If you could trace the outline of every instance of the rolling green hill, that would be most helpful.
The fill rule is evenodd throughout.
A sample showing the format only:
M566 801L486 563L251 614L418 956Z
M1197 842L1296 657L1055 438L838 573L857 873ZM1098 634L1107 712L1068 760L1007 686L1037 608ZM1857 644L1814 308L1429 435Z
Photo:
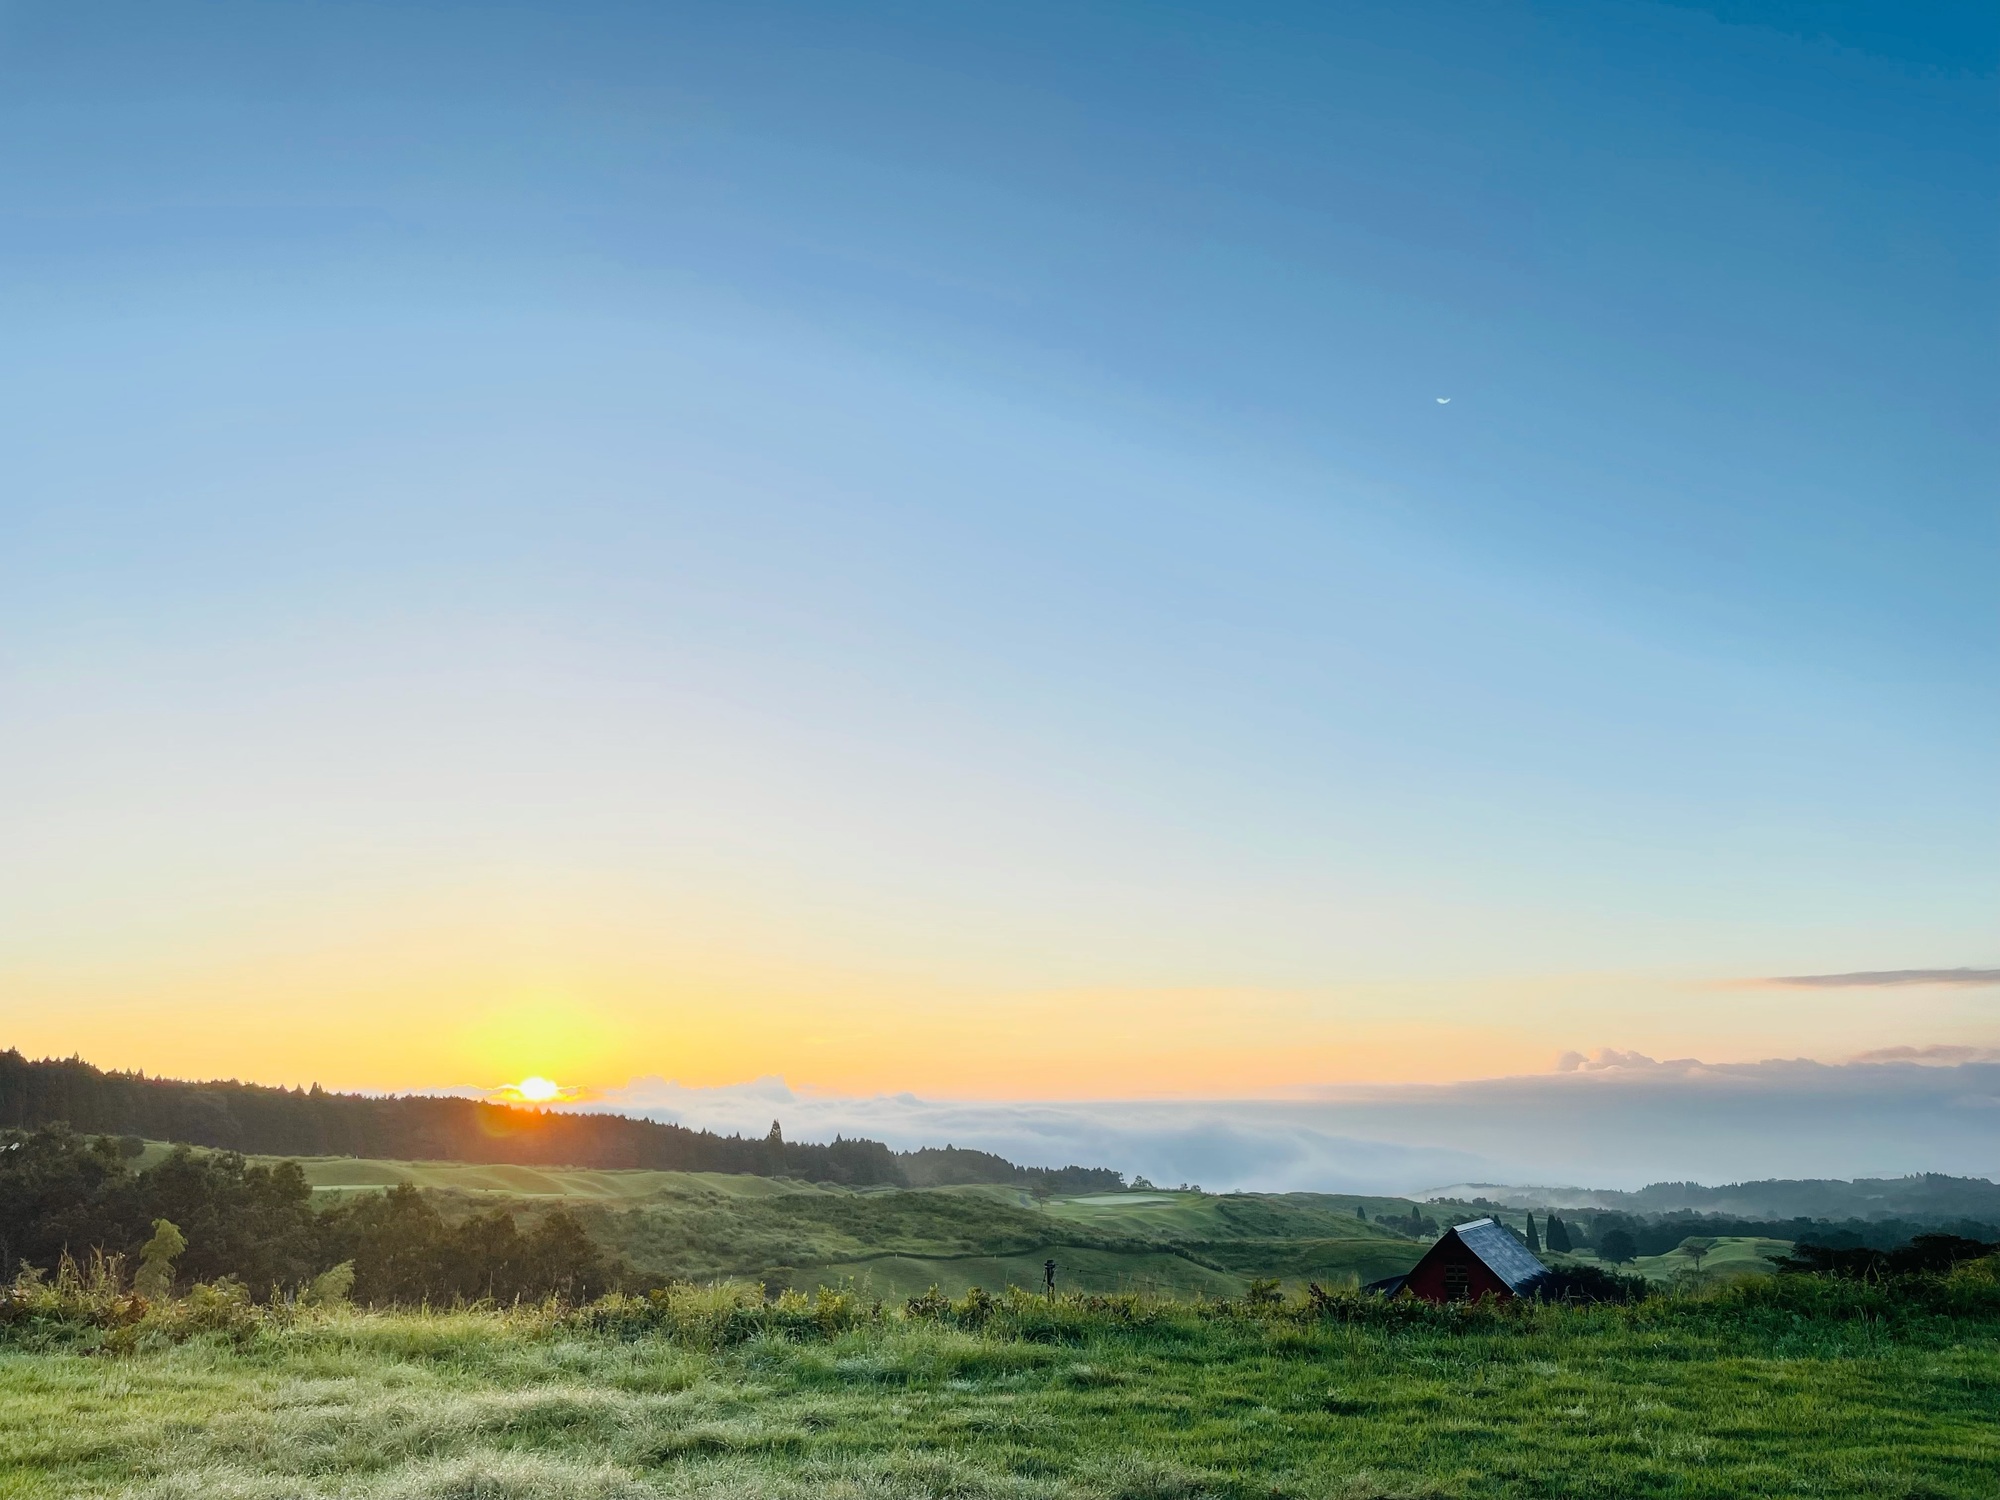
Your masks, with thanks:
M1413 1220L1407 1200L1327 1194L1223 1194L1147 1189L1060 1195L997 1182L927 1188L855 1187L745 1174L312 1157L255 1159L253 1166L294 1159L314 1199L329 1210L403 1184L423 1189L449 1226L492 1210L512 1210L528 1231L560 1207L621 1267L627 1286L743 1279L778 1289L849 1285L890 1302L935 1288L957 1297L972 1287L1040 1289L1045 1261L1055 1260L1061 1289L1085 1292L1141 1291L1176 1297L1234 1297L1256 1280L1275 1280L1295 1294L1313 1281L1329 1289L1373 1281L1409 1270L1428 1242L1402 1231ZM1621 1267L1660 1283L1717 1283L1768 1272L1792 1242L1775 1236L1704 1235L1709 1252L1701 1261L1673 1239ZM1485 1205L1435 1205L1444 1222L1479 1216ZM136 1164L155 1167L171 1148L147 1144ZM1587 1266L1598 1258L1582 1248L1567 1259Z
M348 1157L296 1157L316 1195L330 1196L382 1189L403 1183L458 1194L574 1204L641 1202L697 1183L725 1195L749 1198L818 1190L811 1185L786 1179L730 1173L695 1173L634 1169L559 1168L452 1162L416 1162L360 1159ZM162 1155L170 1148L149 1146L148 1157L156 1150ZM284 1158L252 1158L271 1163Z
M1174 1296L1238 1296L1254 1278L1276 1278L1294 1292L1313 1280L1328 1286L1372 1281L1407 1271L1426 1246L1376 1220L1409 1212L1407 1200L1328 1194L1209 1194L1152 1189L1049 1197L1000 1183L923 1189L855 1188L744 1174L568 1168L314 1157L299 1162L317 1197L329 1202L407 1182L436 1192L449 1209L517 1204L528 1210L559 1204L576 1211L596 1241L649 1280L748 1278L799 1289L850 1283L884 1299L902 1299L935 1287L957 1297L971 1287L1041 1286L1045 1260L1057 1260L1060 1286L1083 1291L1143 1290ZM1791 1242L1754 1236L1719 1236L1701 1262L1679 1247L1617 1268L1659 1282L1718 1281L1767 1272ZM1485 1206L1439 1205L1442 1218L1477 1217ZM1596 1265L1588 1249L1565 1259ZM149 1144L145 1162L169 1149Z
M646 1203L587 1205L581 1212L593 1236L645 1275L700 1280L739 1275L800 1288L851 1280L883 1296L907 1296L933 1285L958 1295L971 1286L1042 1285L1044 1260L1057 1260L1061 1285L1091 1292L1143 1288L1186 1295L1239 1294L1257 1276L1339 1283L1396 1274L1413 1264L1423 1245L1354 1218L1351 1210L1309 1195L1212 1197L1194 1194L1125 1194L1039 1200L1013 1191L975 1188L860 1192L818 1188L750 1197L692 1179L665 1185Z
M1773 1238L1746 1236L1707 1237L1710 1250L1698 1260L1683 1246L1659 1255L1644 1255L1627 1264L1613 1267L1588 1251L1546 1257L1552 1264L1569 1263L1599 1265L1628 1274L1639 1274L1655 1282L1674 1283L1692 1279L1701 1283L1720 1282L1745 1276L1771 1274L1777 1258L1791 1252L1794 1242Z
M648 1280L747 1278L803 1289L850 1282L884 1298L904 1298L934 1286L958 1296L970 1287L1041 1286L1045 1260L1056 1259L1061 1286L1082 1291L1146 1290L1182 1296L1240 1294L1254 1278L1277 1278L1293 1288L1370 1281L1408 1270L1424 1245L1371 1220L1409 1210L1405 1200L1321 1194L1223 1195L1151 1190L1050 1197L999 1184L920 1189L852 1188L741 1174L582 1169L313 1157L297 1159L316 1197L329 1202L406 1183L436 1192L449 1213L516 1203L529 1211L559 1204L576 1212L594 1239ZM167 1148L148 1146L147 1160Z

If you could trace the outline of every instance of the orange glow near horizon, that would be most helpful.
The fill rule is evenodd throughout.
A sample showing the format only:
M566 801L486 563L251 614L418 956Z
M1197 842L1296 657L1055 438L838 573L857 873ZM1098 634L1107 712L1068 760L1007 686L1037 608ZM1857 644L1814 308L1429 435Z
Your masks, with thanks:
M1437 1083L1549 1071L1559 1053L1607 1047L1724 1062L1799 1055L1806 1018L1816 1055L1830 1059L1896 1043L1984 1042L1988 1023L1968 990L1906 991L1892 1009L1867 992L1718 989L1714 974L1602 973L1471 975L1450 972L1318 985L1068 984L971 960L894 968L865 965L857 955L756 940L704 912L663 923L604 894L585 912L552 903L516 923L413 902L398 923L274 931L260 944L178 946L94 952L88 965L54 952L0 975L0 1046L162 1076L375 1091L473 1090L523 1104L592 1096L655 1075L701 1088L781 1075L795 1087L855 1096L912 1092L935 1099L993 1100L1272 1097L1341 1084ZM560 1091L539 1100L524 1091L530 1083Z
M538 1105L572 1101L580 1097L583 1091L574 1087L566 1087L540 1075L530 1075L517 1082L502 1085L492 1096L494 1102Z
M536 1105L592 1097L652 1075L703 1088L780 1075L799 1088L851 1096L913 1092L933 1099L1000 1100L1275 1097L1341 1084L1436 1083L1549 1070L1559 1052L1608 1046L1722 1062L1799 1054L1787 1018L1798 1002L1779 991L1751 1002L1698 981L1607 975L1359 984L1311 990L1117 988L1005 991L827 974L673 971L669 965L564 966L507 975L506 963L433 952L372 971L336 962L171 976L46 976L21 987L0 1046L166 1076L396 1092L475 1088L500 1102ZM1811 996L1822 1057L1905 1041L1910 1019L1823 995ZM1924 1041L1959 1041L1957 1018L1942 1010L1922 1029Z

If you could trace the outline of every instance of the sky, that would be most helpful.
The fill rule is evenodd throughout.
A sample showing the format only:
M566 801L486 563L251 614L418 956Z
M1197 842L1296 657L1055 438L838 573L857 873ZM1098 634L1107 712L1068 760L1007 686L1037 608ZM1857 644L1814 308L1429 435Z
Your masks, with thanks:
M2000 372L2000 23L1987 6L1725 3L1178 5L0 3L0 1043L156 1072L372 1089L487 1087L534 1072L609 1099L649 1078L713 1094L774 1077L814 1098L974 1101L1321 1100L1324 1092L1556 1077L1563 1054L1889 1068L1985 1099L2000 1019L2000 470L1993 433ZM2000 1113L1972 1133L2000 1168Z

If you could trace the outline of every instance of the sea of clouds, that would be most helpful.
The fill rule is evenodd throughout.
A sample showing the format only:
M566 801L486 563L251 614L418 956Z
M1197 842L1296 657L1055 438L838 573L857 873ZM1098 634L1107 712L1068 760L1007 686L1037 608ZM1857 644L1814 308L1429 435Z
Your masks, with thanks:
M949 1144L992 1151L1027 1165L1107 1165L1165 1186L1191 1182L1207 1188L1413 1193L1452 1182L1552 1183L1627 1189L1662 1180L1726 1182L1772 1177L1896 1176L1922 1170L2000 1178L2000 1049L1904 1046L1833 1064L1798 1059L1720 1065L1610 1050L1565 1054L1554 1073L1435 1085L1330 1087L1297 1099L1040 1102L942 1101L905 1094L857 1098L792 1086L775 1077L727 1087L690 1088L662 1078L641 1078L586 1105L717 1131L762 1134L778 1119L790 1140L872 1137L899 1149Z

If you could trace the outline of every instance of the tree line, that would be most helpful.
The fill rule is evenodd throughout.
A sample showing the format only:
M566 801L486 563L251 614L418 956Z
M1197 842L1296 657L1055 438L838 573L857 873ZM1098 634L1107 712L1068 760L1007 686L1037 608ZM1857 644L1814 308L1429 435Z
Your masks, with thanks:
M1619 1261L1668 1253L1690 1237L1753 1237L1782 1240L1838 1251L1887 1252L1907 1245L1918 1237L1937 1233L1977 1242L2000 1240L2000 1226L1978 1220L1952 1219L1944 1222L1889 1219L1831 1221L1810 1219L1751 1219L1688 1213L1643 1218L1620 1213L1598 1213L1585 1225L1581 1218L1573 1225L1553 1213L1546 1217L1544 1235L1549 1250L1594 1249L1604 1259Z
M296 1292L337 1271L342 1294L376 1305L531 1300L557 1295L579 1301L602 1294L622 1278L622 1267L603 1253L572 1214L561 1208L525 1219L506 1208L446 1219L432 1199L408 1184L316 1211L309 1186L296 1162L255 1163L234 1152L198 1152L182 1145L147 1170L133 1169L141 1147L136 1138L84 1137L61 1124L0 1136L0 1276L10 1280L30 1266L48 1272L66 1255L81 1261L100 1251L152 1276L155 1295L197 1283L234 1279L258 1297Z
M343 1156L593 1168L639 1168L752 1174L858 1186L902 1186L991 1181L1072 1193L1122 1188L1123 1174L1103 1168L1023 1168L990 1153L956 1150L897 1153L875 1140L837 1138L829 1144L786 1141L776 1121L765 1137L730 1135L616 1115L563 1113L438 1096L377 1097L222 1081L195 1083L99 1069L79 1059L30 1061L12 1048L0 1053L0 1128L31 1129L61 1121L86 1134L140 1137L268 1156Z
M1964 1245L2000 1242L2000 1226L1986 1220L1951 1216L1855 1218L1831 1221L1821 1218L1748 1218L1683 1210L1652 1216L1617 1211L1571 1212L1570 1218L1548 1209L1538 1224L1535 1212L1526 1212L1517 1233L1533 1253L1591 1250L1601 1259L1617 1265L1674 1251L1690 1238L1748 1237L1790 1241L1803 1252L1832 1254L1828 1265L1886 1265L1888 1252L1904 1252L1913 1242L1927 1239ZM1482 1197L1469 1203L1498 1217L1509 1210ZM1385 1215L1379 1222L1396 1223Z
M1984 1178L1921 1172L1896 1179L1770 1179L1710 1187L1690 1182L1660 1182L1631 1193L1603 1193L1594 1209L1645 1218L1657 1215L1707 1214L1762 1221L1867 1222L1896 1221L1934 1225L1954 1221L1993 1222L2000 1219L2000 1184Z

